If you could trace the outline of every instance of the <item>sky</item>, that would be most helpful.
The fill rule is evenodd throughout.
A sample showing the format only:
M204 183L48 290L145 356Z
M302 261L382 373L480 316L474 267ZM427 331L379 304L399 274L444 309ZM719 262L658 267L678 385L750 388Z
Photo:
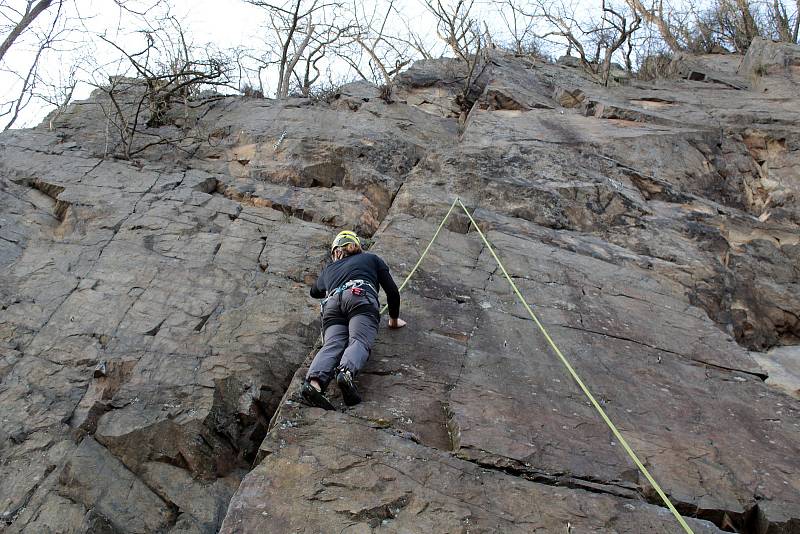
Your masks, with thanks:
M86 99L94 88L84 80L102 81L116 65L107 63L120 54L97 39L87 39L90 34L104 34L127 50L142 49L143 36L138 30L142 25L142 20L120 9L112 0L65 0L62 41L56 49L44 51L39 72L44 78L58 82L69 79L70 66L77 66L75 77L83 81L77 84L72 95L73 100ZM172 0L170 12L178 19L195 45L200 46L210 43L221 49L243 46L256 49L266 49L265 40L271 31L265 27L266 19L264 10L240 0ZM28 71L38 43L32 31L22 39L18 40L4 58L0 75L0 95L0 102L7 102L18 93L17 88ZM36 125L52 107L34 99L22 113L13 127L26 127ZM420 0L394 0L400 11L420 24L424 9ZM127 0L130 9L140 11L152 6L151 14L163 12L165 3L157 0ZM0 14L5 13L8 18L0 20L0 30L3 23L18 18L9 8L22 9L26 0L0 0ZM51 26L52 8L38 18L34 30L40 33ZM268 93L273 90L277 76L265 75ZM5 126L8 117L0 117L0 130ZM427 34L435 38L432 24ZM369 6L370 2L358 2L362 6ZM107 67L97 71L98 64ZM0 36L4 37L7 32L3 31ZM117 62L116 67L124 65Z
M174 10L191 29L196 39L216 43L222 47L233 47L247 42L256 38L261 32L260 28L263 22L263 10L257 7L239 0L174 0Z
M119 8L113 0L63 0L66 17L62 17L61 39L59 46L45 52L40 63L40 72L43 78L65 85L72 72L79 81L72 95L73 100L86 99L93 88L88 82L100 84L121 68L129 67L117 50L92 35L102 34L128 51L142 50L144 41L143 20ZM170 6L170 13L177 18L194 45L199 47L211 42L219 49L245 47L263 51L267 50L266 39L271 36L264 10L240 0L173 0L168 3L157 0L125 0L132 11L143 11L150 6L149 17L165 12L165 4ZM0 103L8 101L28 70L36 49L35 33L31 32L12 47L0 66ZM436 43L437 54L446 52L446 45L436 37L435 21L427 14L422 0L394 0L394 6L429 43ZM14 127L36 126L52 107L34 99L21 114ZM475 0L474 12L482 19L500 24L496 8L504 2L484 0ZM344 67L341 61L329 67L333 79L355 78L355 72ZM0 0L0 15L5 13L9 18L4 22L17 18L8 8L24 6L26 0ZM347 0L357 4L364 13L377 5L385 5L389 0ZM277 78L275 71L266 71L271 73L264 76L266 95L273 96ZM37 20L37 29L40 33L52 23L52 8ZM53 94L63 99L54 88L38 87L51 101ZM388 24L394 32L403 24L397 19ZM578 2L581 10L598 1ZM7 124L7 117L0 117L0 130ZM0 17L0 31L4 23Z

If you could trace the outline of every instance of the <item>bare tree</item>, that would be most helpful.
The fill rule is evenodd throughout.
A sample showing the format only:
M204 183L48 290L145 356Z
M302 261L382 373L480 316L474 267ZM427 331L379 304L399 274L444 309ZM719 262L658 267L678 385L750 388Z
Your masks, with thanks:
M717 42L726 48L742 53L746 51L753 39L758 36L774 40L797 43L800 32L800 0L795 0L793 8L787 7L788 2L781 0L766 1L732 0L716 0L702 15L702 22L706 23L705 31L713 34Z
M778 39L785 42L798 43L800 40L800 0L795 0L795 7L793 15L781 0L774 0L772 4L768 6L769 14L769 20L772 26L771 30L774 36Z
M53 0L27 0L25 10L21 15L19 21L13 26L8 34L0 45L0 60L2 60L6 53L14 43L29 27L39 15L51 6ZM57 3L60 10L62 2L59 0Z
M20 72L10 68L4 69L6 73L18 79L18 84L14 96L0 104L0 117L7 118L3 130L8 130L16 123L22 110L26 108L37 95L37 88L47 83L40 74L40 63L43 56L63 41L66 30L62 18L63 1L57 2L55 11L47 26L43 29L30 28L34 18L51 5L43 6L33 6L33 2L28 1L24 21L15 26L4 44L6 50L27 28L34 37L35 45L35 50L26 71ZM20 25L25 23L25 27L20 31Z
M327 11L339 5L333 2L328 3L323 0L288 0L273 2L258 0L246 0L250 4L266 9L269 19L269 23L278 41L278 79L276 93L276 98L286 98L289 94L290 83L294 70L303 57L307 47L313 42L321 43L325 41L323 36L330 27L324 19ZM315 56L320 54L327 45L322 45L313 56L307 56L310 62L309 73L315 64ZM315 24L315 18L322 19L317 21L321 26Z
M264 71L277 64L269 51L256 51L252 49L240 46L227 52L230 57L229 62L232 66L232 78L238 81L238 90L244 96L251 97L264 98L266 92L264 86L264 80L263 75Z
M231 88L228 60L209 48L197 50L187 43L186 36L178 20L170 16L143 32L146 43L140 51L130 52L103 35L99 38L120 53L127 67L112 74L101 68L108 81L94 83L107 98L100 104L107 121L105 156L111 150L118 158L129 159L153 145L174 144L187 136L166 137L157 129L171 123L170 113L176 104L183 104L183 129L188 129L189 110L222 97L215 94L208 97L201 96L201 90L222 87ZM111 147L111 131L117 141ZM148 140L139 141L140 137Z
M626 0L629 6L639 14L647 24L656 28L667 47L673 52L711 53L723 49L741 53L745 52L754 38L758 36L796 43L800 26L800 0L795 0L793 10L782 0L763 1L739 0L715 0L710 3L682 10L676 5L669 4L667 0L652 0L651 4L645 5L643 0Z
M0 88L0 115L3 129L15 127L25 120L30 120L30 111L53 107L55 112L49 116L51 123L65 110L80 81L79 73L93 61L85 61L96 44L96 32L89 29L94 16L83 3L60 0L0 0L0 74L3 78ZM153 8L151 0L105 0L97 5L98 9L117 7L120 15L119 24L127 23L130 17L147 18ZM139 3L147 3L146 8L139 11L135 9ZM168 0L160 0L159 6L168 5Z
M693 30L695 35L690 50L703 52L708 51L709 45L717 44L741 53L745 52L754 38L762 34L760 27L759 13L751 8L749 0L718 0L697 16Z
M443 3L442 0L424 0L428 11L435 17L439 38L444 41L455 55L464 65L466 71L461 92L456 99L463 112L467 112L474 102L475 96L476 83L488 65L487 50L487 42L490 38L485 31L481 29L479 22L472 14L474 0L457 0Z
M609 0L603 0L601 5L603 13L601 20L604 29L598 33L597 43L603 50L603 59L600 68L600 73L603 85L607 85L613 56L625 43L631 43L632 36L640 27L642 19L636 12L632 12L633 21L629 21L623 12L612 7ZM629 53L625 56L628 72L633 71Z
M370 4L354 1L352 5L352 30L350 34L353 43L358 46L356 51L351 47L344 48L340 57L353 68L361 78L388 88L392 85L393 77L411 61L412 57L424 55L418 52L413 40L415 36L405 36L399 33L398 23L402 20L395 6L395 0L390 0L382 5L378 3ZM394 33L390 33L388 26L394 27ZM369 76L364 72L369 68ZM365 57L367 65L363 66Z
M503 0L500 4L498 11L501 18L510 38L510 48L516 55L529 54L540 55L541 51L535 31L535 18L526 13L523 8L523 4L518 0Z
M54 108L52 112L48 115L48 129L52 131L56 122L66 110L72 99L77 83L77 69L73 66L64 79L53 82L42 81L43 87L33 95Z
M641 0L626 0L629 6L641 17L649 24L654 25L660 33L663 40L672 52L678 52L686 50L686 45L682 38L685 37L685 26L676 22L675 17L676 11L669 3L665 4L664 0L653 0L651 7L646 7Z
M435 17L437 24L437 32L439 36L450 48L456 57L468 62L468 58L479 48L483 45L481 37L482 33L475 18L470 15L474 4L474 0L457 0L453 3L447 1L443 4L441 0L424 0L428 11Z
M436 47L433 43L427 42L421 33L412 27L412 22L407 19L402 19L403 25L405 32L405 36L393 35L391 38L403 44L408 45L413 54L425 59L433 59L442 55L436 51Z
M396 0L382 0L372 3L353 1L347 3L336 0L287 0L279 1L245 0L265 10L272 39L266 45L274 45L274 70L269 77L277 80L276 98L283 98L295 93L305 96L328 92L325 86L318 91L313 89L314 84L327 82L322 77L324 71L336 63L344 63L360 78L390 88L393 77L415 57L433 57L419 36L410 31L395 5ZM329 76L328 82L335 77Z
M587 72L597 76L604 85L608 84L612 60L617 51L621 49L625 43L630 43L633 35L640 27L642 19L636 12L626 12L620 7L613 6L609 0L602 0L600 18L586 21L579 20L573 9L562 2L545 3L539 0L538 6L540 15L549 23L551 28L542 37L555 37L563 39L568 43L568 51L574 49L578 54L581 64ZM625 63L631 64L629 56Z
M338 27L328 24L317 26L317 30L312 36L310 42L303 51L300 60L303 66L300 74L294 68L290 71L294 76L300 94L305 97L309 96L312 86L319 80L321 73L320 69L318 65L326 56L329 47L334 47L339 43L343 36L350 32L350 26Z

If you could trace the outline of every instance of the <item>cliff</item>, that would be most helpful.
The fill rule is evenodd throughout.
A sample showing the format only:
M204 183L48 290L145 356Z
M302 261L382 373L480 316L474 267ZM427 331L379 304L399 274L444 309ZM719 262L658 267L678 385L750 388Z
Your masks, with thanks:
M389 264L399 283L412 267L456 196L464 202L547 329L695 532L800 533L800 403L796 383L800 317L800 49L758 40L745 56L681 57L672 64L676 79L599 86L576 68L495 53L466 106L460 105L461 65L449 60L423 60L398 77L390 95L363 82L345 85L328 101L223 98L176 113L169 125L137 133L140 151L131 161L107 157L116 138L100 94L71 106L55 127L5 132L0 143L0 532L45 532L678 532L678 524L602 422L530 321L466 216L456 211L402 295L403 331L383 329L359 384L366 400L355 408L326 412L297 403L297 389L319 336L318 305L307 293L337 229L356 229Z

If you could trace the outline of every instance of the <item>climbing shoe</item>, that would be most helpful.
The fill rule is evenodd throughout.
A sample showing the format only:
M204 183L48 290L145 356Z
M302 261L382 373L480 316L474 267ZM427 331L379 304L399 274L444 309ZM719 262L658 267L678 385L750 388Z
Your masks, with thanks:
M341 370L337 375L336 380L343 397L344 401L347 406L352 406L360 403L362 399L353 380L352 373L348 370Z
M322 392L319 391L308 382L304 381L301 387L301 396L304 401L311 406L318 407L327 410L336 410L333 405Z

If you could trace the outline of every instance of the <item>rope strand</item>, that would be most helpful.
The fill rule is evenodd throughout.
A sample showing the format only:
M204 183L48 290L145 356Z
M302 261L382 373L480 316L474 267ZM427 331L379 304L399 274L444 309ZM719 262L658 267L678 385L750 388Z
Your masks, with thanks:
M667 496L637 456L579 376L565 356L564 356L528 304L491 246L489 242L469 212L460 199L456 199L468 217L472 225L476 229L487 248L495 260L517 296L551 347L560 359L572 377L581 389L632 460L653 487L687 534L693 534L693 532Z

